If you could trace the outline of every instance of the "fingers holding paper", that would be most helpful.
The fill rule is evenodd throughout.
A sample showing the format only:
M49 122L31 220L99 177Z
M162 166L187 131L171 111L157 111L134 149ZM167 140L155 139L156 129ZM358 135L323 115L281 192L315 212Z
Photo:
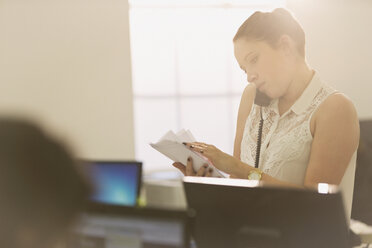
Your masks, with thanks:
M186 171L186 175L189 176L195 176L196 174L193 168L192 158L190 156L187 160Z
M179 162L177 162L173 163L173 166L180 170L185 176L190 176L207 177L211 177L212 175L213 170L212 168L208 168L208 166L209 165L205 164L199 168L199 169L196 173L195 170L193 168L193 162L191 157L189 157L187 161L187 165L186 166Z
M185 167L182 163L178 162L176 162L172 164L175 168L179 169L183 174L184 175L186 176L186 165Z
M237 159L234 157L228 154L223 152L213 145L203 143L199 142L194 142L190 143L184 143L185 146L207 158L216 168L229 174L233 173L234 166L236 165Z

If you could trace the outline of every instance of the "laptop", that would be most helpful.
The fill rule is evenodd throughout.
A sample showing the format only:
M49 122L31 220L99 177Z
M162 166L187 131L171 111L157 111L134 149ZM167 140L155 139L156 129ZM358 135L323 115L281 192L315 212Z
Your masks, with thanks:
M91 201L85 210L80 216L75 226L70 233L67 248L162 248L185 248L189 247L190 239L190 215L188 211L184 210L172 210L140 207L136 204L140 188L141 180L141 171L142 163L133 161L83 161L85 162L92 180L96 189Z
M195 224L192 234L198 248L223 248L228 247L233 248L250 247L261 248L265 247L276 248L299 248L314 248L349 247L348 228L341 192L337 190L337 187L326 184L319 184L319 190L304 190L300 189L266 186L254 181L235 179L184 177L184 186L188 207L196 212Z
M70 236L67 247L70 248L148 248L188 248L190 243L190 214L185 210L171 210L150 208L132 207L114 205L104 207L97 203L94 208L92 204L89 210L82 214Z
M108 205L136 206L140 191L142 170L142 163L137 161L88 161L86 160L82 162L86 164L86 168L94 187L94 193L91 199L93 202Z

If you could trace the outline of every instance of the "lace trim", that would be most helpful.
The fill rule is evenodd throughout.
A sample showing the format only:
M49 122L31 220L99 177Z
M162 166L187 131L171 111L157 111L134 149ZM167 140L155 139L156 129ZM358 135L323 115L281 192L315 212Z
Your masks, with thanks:
M312 137L310 129L310 120L312 115L324 100L335 91L329 86L323 85L307 109L297 116L292 110L285 116L280 119L278 114L271 107L263 108L264 122L262 136L262 143L260 164L260 168L266 173L270 175L275 176L281 168L286 162L295 160L302 156L307 157L305 153L310 153ZM241 145L241 160L253 166L256 153L258 129L260 118L260 108L254 104L251 114L248 117L246 122ZM275 128L272 134L270 132L271 128Z
M241 157L242 161L249 161L250 164L254 163L254 159L256 155L258 132L260 117L260 108L254 104L252 112L248 117L246 123L243 136L241 148ZM262 145L264 145L268 134L271 128L274 123L274 118L276 115L276 113L266 108L263 108L263 113L264 119L262 135ZM246 144L250 149L245 149ZM249 154L245 153L249 151L251 152ZM251 130L247 133L246 130Z

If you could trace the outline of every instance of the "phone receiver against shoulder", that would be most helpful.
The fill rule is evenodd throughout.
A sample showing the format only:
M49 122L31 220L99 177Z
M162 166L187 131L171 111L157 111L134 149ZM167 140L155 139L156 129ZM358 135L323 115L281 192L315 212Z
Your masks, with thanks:
M265 94L261 92L257 89L256 91L256 95L254 100L254 104L256 104L256 105L265 107L269 105L271 101L271 98L270 98Z

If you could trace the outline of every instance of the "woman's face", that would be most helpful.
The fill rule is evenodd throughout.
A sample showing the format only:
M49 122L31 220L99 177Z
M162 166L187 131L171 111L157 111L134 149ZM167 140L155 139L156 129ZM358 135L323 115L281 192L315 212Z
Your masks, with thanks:
M239 39L234 42L234 54L241 68L247 75L248 82L255 84L258 90L264 93L273 99L282 97L286 92L289 86L292 81L295 69L295 64L293 60L284 46L278 46L278 48L274 48L264 41L248 41L244 39Z

